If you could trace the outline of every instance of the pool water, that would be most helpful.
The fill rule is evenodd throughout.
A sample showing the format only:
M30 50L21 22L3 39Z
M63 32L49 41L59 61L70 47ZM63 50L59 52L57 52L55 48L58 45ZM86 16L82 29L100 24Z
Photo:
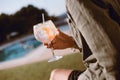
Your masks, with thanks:
M0 62L6 61L14 59L20 58L28 54L29 54L29 52L41 45L41 42L38 42L34 37L34 35L31 35L29 38L29 35L27 39L25 36L25 39L17 41L6 47L1 50L0 48ZM68 25L64 25L64 26L59 27L60 30L64 32L64 31L69 30L69 29Z
M25 41L19 42L17 42L7 47L1 51L0 52L0 62L10 60L17 58L18 58L22 57L26 55L31 51L40 45L41 43L36 40L35 40L34 36L33 38Z

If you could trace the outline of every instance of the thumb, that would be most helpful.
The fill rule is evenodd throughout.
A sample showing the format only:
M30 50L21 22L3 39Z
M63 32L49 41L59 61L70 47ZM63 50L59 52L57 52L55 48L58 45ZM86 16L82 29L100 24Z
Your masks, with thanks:
M58 27L57 30L59 33L62 33L60 29Z

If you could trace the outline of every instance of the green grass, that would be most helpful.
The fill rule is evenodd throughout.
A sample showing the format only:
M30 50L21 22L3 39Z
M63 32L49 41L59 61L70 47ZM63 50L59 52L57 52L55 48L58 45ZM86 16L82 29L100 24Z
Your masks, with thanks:
M53 62L49 63L46 61L39 62L35 63L22 66L13 68L12 69L2 70L0 72L0 80L49 80L50 73L53 69L58 68L73 69L80 70L84 70L85 68L83 65L82 61L82 57L81 55L76 53L77 54L73 54L65 56L60 60Z

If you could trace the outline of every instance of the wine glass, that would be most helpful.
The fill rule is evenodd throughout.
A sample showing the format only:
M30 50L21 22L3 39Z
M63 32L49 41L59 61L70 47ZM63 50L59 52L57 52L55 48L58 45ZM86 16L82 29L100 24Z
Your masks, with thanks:
M51 20L49 20L45 22L44 21L43 19L43 23L40 23L36 25L34 25L34 30L33 28L35 38L39 41L43 42L44 43L50 44L51 42L55 37L55 36L59 34L59 33L54 24ZM51 51L53 55L53 57L52 58L48 60L48 62L52 62L60 59L61 58L63 57L61 56L56 56L54 53L53 47L52 49L51 47Z

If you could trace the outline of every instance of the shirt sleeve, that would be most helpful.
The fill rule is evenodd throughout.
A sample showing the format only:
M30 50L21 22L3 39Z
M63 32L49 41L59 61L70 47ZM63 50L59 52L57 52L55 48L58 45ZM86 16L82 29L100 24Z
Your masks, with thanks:
M120 63L119 65L120 59L120 40L120 28L119 21L117 22L114 17L111 16L110 11L111 10L117 11L116 12L115 16L117 13L119 18L120 13L119 12L120 7L116 5L120 5L120 4L116 2L119 0L104 0L104 4L106 4L106 6L107 7L103 8L93 2L93 0L67 0L67 4L68 8L69 11L72 16L77 28L81 33L85 39L93 54L99 63L104 69L104 72L107 74L106 77L107 80L118 80L120 76ZM111 5L113 9L110 8Z

